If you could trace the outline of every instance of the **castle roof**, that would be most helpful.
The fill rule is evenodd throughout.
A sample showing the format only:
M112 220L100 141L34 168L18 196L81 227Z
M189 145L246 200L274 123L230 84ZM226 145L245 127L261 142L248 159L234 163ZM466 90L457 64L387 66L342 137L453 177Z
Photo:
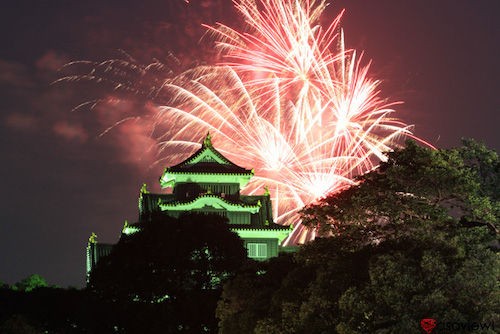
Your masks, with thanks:
M216 173L239 174L253 174L252 170L248 170L233 163L214 148L211 142L211 136L209 132L203 141L201 148L185 160L178 164L170 167L165 170L171 173Z
M197 209L201 209L207 206L217 209L223 209L229 211L246 212L257 213L261 206L260 202L253 204L242 202L236 203L232 201L229 201L214 194L203 194L190 201L173 201L165 202L159 199L158 204L160 208L164 211L173 210L180 211L187 211Z
M188 180L193 180L193 176L201 176L197 178L198 182L205 182L206 177L202 175L219 175L218 182L225 180L231 180L238 183L243 187L253 175L253 170L246 169L235 164L228 159L213 147L210 134L208 132L201 145L201 148L188 158L176 165L166 168L159 181L163 187L171 186L174 182L188 182ZM212 178L209 180L216 180Z

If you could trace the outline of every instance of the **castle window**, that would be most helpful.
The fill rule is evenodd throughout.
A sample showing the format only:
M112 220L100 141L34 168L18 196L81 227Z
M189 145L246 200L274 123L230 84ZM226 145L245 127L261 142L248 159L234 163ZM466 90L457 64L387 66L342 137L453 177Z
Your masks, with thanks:
M253 258L267 258L267 244L265 243L247 243L247 245L248 257Z

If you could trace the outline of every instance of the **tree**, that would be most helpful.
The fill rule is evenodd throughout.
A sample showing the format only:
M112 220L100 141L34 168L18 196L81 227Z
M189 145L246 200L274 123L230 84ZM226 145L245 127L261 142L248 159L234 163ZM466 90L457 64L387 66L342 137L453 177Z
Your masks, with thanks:
M4 334L37 334L42 332L38 330L31 325L29 323L23 316L18 315L14 315L9 318L2 323L0 323L0 332Z
M500 274L500 263L494 241L497 237L499 163L497 154L472 141L466 141L463 147L449 150L433 150L420 147L410 141L405 148L387 154L388 158L379 168L359 177L357 185L338 193L332 194L303 210L304 223L321 231L324 237L305 245L295 254L292 266L280 275L265 300L265 314L259 314L252 306L252 297L262 290L261 282L267 274L238 276L230 284L241 284L242 290L226 284L222 300L228 303L221 323L236 323L241 319L250 319L244 333L403 333L421 333L420 319L430 317L438 320L438 325L444 322L470 323L499 321L498 316L500 312L498 278Z
M368 280L367 268L371 249L367 248L356 252L345 251L342 246L345 241L341 237L335 238L320 238L304 246L296 254L283 254L277 258L245 268L226 284L217 308L217 316L220 320L220 333L290 334L295 333L331 333L339 321L339 312L338 301L342 294L350 287L361 285Z
M433 231L426 236L422 235L383 242L377 246L371 256L367 267L369 278L364 285L350 287L339 299L340 321L337 327L338 333L420 333L419 322L422 318L433 318L438 320L438 324L448 322L468 323L479 322L488 323L498 321L499 304L498 299L499 292L497 279L500 274L498 256L483 243L483 227L469 228L458 227L455 232L437 233Z
M289 254L281 254L276 258L272 258L264 262L251 261L237 273L236 277L225 284L222 295L218 303L216 314L219 320L219 334L229 334L234 333L247 334L254 333L254 329L258 321L268 316L272 309L273 305L272 301L273 295L281 286L283 278L288 274L290 270L295 269L296 265L293 257Z
M29 292L37 288L48 287L48 285L45 279L39 275L37 274L33 274L29 276L18 282L14 284L13 289L15 290Z
M8 289L0 290L0 333L48 333L100 333L98 325L101 316L106 313L106 309L100 307L99 303L93 303L85 291L70 289L64 289L52 287L41 287L28 292L21 290Z
M241 239L231 231L223 218L215 215L189 214L176 219L163 215L158 215L151 221L139 223L140 231L130 235L123 235L109 256L101 259L91 274L88 288L106 301L118 304L132 312L128 318L121 320L125 329L131 326L142 332L147 328L152 332L156 330L175 332L212 332L216 329L215 314L216 302L220 296L222 284L233 275L246 259L246 253Z
M11 287L6 283L2 281L0 281L0 290L5 289L7 289Z
M498 297L500 293L497 280L500 274L500 263L493 242L498 236L498 197L499 163L497 154L472 141L466 141L462 148L449 150L430 150L409 142L406 148L388 153L388 159L376 170L361 176L358 184L341 193L333 194L304 210L306 225L318 227L335 240L340 235L347 241L341 248L355 253L368 247L374 248L367 264L368 279L365 284L348 288L339 299L339 322L336 327L338 333L419 333L418 323L421 318L432 317L441 322L479 322L498 321Z
M460 221L464 224L476 222L480 225L488 225L495 235L498 231L497 227L500 210L498 188L500 164L496 153L473 141L465 141L463 148L447 150L433 150L417 146L414 142L408 141L406 148L387 153L387 161L381 163L379 168L358 178L358 184L344 191L332 194L303 210L303 223L309 227L318 228L327 235L340 234L350 236L354 243L359 246L372 242L408 236L428 228L451 226Z

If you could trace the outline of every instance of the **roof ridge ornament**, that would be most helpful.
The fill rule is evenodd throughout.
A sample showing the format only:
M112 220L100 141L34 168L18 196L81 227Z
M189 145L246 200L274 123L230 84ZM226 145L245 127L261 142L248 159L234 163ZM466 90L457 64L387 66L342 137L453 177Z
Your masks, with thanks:
M204 140L203 139L202 147L212 147L211 138L210 132L208 131L206 136Z
M91 244L96 244L97 242L97 235L93 232L92 232L89 238L89 239L88 243Z
M270 196L270 191L268 186L266 185L264 185L264 195L266 196Z

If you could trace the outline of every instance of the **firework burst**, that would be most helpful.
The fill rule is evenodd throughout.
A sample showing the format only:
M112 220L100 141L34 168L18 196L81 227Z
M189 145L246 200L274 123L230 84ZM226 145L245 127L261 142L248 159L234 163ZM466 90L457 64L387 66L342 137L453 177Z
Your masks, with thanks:
M168 151L178 150L179 146L198 142L201 133L193 134L192 127L216 133L217 147L242 166L257 166L255 179L246 190L253 193L267 184L271 187L277 221L283 224L295 224L295 229L287 243L302 243L314 237L314 231L305 231L298 221L297 211L305 205L333 191L337 191L353 183L353 176L373 168L374 162L384 158L383 152L390 150L401 136L411 136L410 128L393 117L395 102L388 102L380 97L379 86L380 82L369 77L369 63L365 65L355 51L345 49L343 32L339 27L341 12L325 30L320 26L319 19L326 7L325 1L289 0L282 1L264 0L242 0L234 4L249 28L243 33L221 24L209 28L225 60L223 64L191 71L164 86L165 91L173 97L168 106L162 107L159 122L170 122L177 125L166 132L162 148Z
M353 176L370 170L378 160L384 159L383 152L390 150L402 136L413 137L409 126L394 118L394 107L399 102L389 102L380 96L379 88L380 82L369 77L370 62L365 63L356 51L345 49L343 32L339 26L343 11L324 30L319 20L327 5L323 0L240 0L233 3L247 26L244 33L222 24L207 27L223 58L223 63L210 66L201 66L161 80L154 79L155 86L148 89L148 97L159 105L153 133L162 151L169 157L189 153L199 146L199 140L207 130L214 133L214 142L221 151L239 165L255 167L255 177L245 190L249 193L260 192L264 186L269 186L273 198L275 219L282 224L292 224L296 227L286 243L302 243L314 238L314 231L307 231L299 223L298 211L304 206L332 192L353 184ZM136 67L142 78L148 72L146 67Z

